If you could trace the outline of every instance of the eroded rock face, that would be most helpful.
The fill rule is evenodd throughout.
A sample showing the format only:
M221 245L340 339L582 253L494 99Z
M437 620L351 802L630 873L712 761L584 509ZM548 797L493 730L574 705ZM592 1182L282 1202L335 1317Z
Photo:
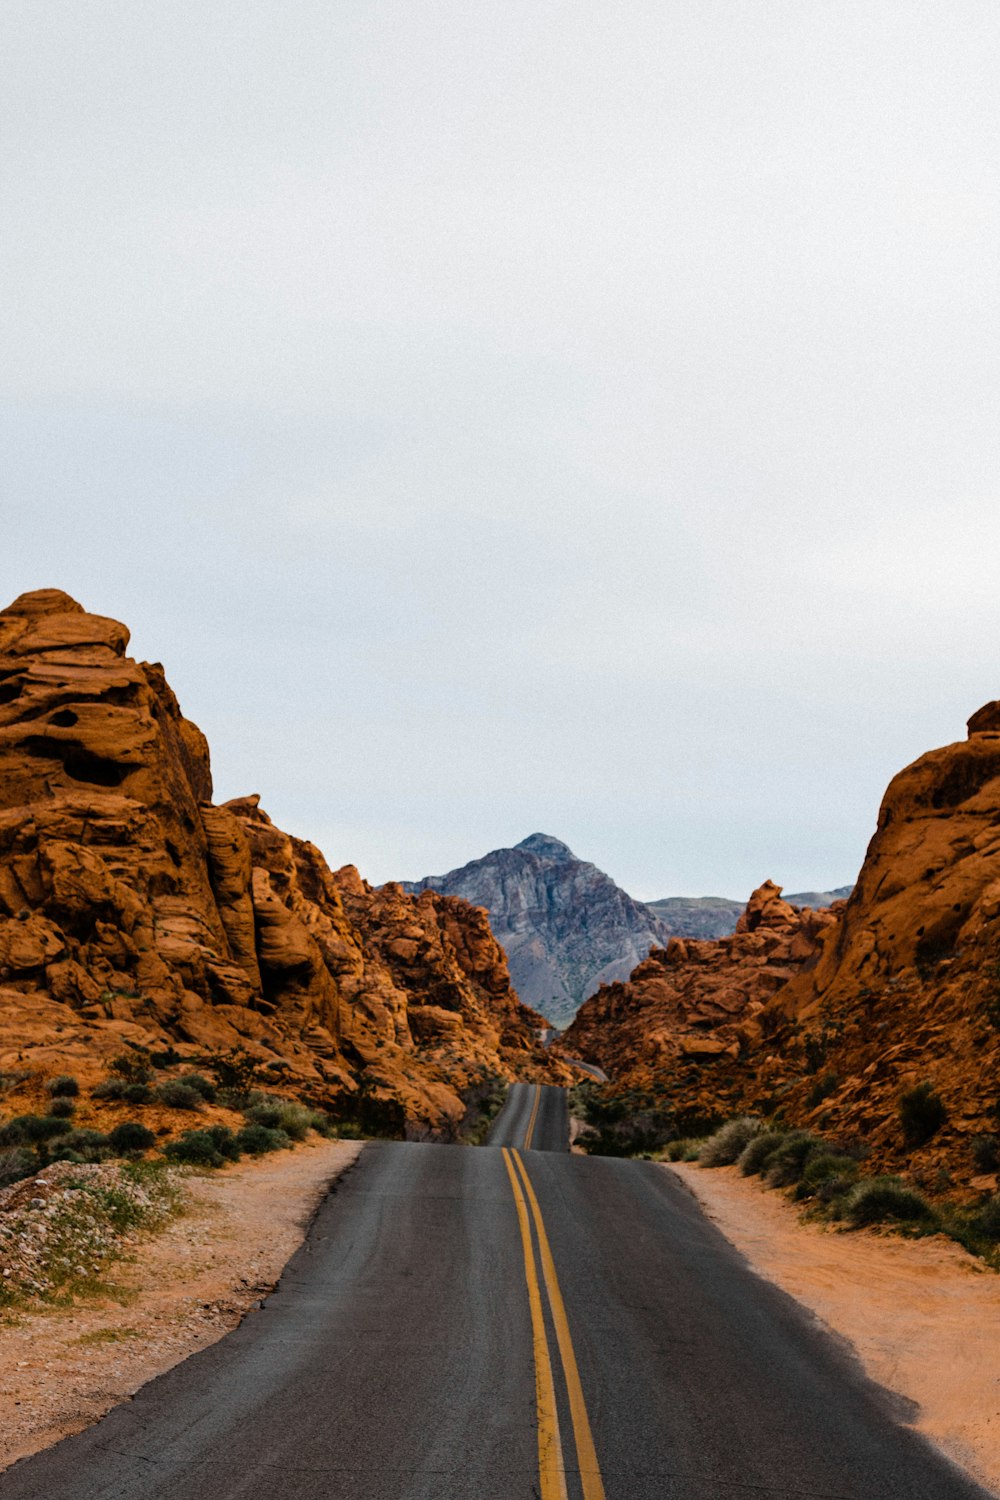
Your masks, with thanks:
M243 1047L325 1103L355 1092L396 1102L414 1133L454 1131L464 1111L460 1091L484 1069L511 1077L559 1070L535 1045L541 1019L519 1004L505 962L482 914L461 902L372 890L352 871L331 872L317 849L274 828L254 796L215 807L206 739L182 714L160 667L127 658L128 631L54 589L24 595L0 613L0 1067L51 1060L59 1050L99 1058L98 1033L119 1051L123 1039L156 1048L170 1043L191 1056Z
M755 894L734 938L716 943L671 945L639 968L627 985L609 987L587 1003L566 1040L625 1084L656 1084L682 1108L708 1116L752 1109L851 1143L867 1151L866 1169L906 1170L930 1191L997 1185L972 1158L971 1143L976 1136L1000 1135L1000 709L992 702L970 718L968 739L926 754L894 778L887 791L857 885L846 902L836 902L830 912L794 912L770 885ZM917 1145L904 1139L899 1110L901 1094L922 1082L933 1086L948 1116L931 1138ZM699 1067L684 1067L684 1057L701 1058Z
M790 979L817 956L821 935L837 921L835 912L798 909L781 899L781 888L768 880L753 894L732 936L713 940L671 938L665 948L654 949L626 982L604 986L584 1004L562 1041L567 1051L599 1064L615 1080L649 1088L655 1084L684 1095L685 1111L715 1113L715 1069L707 1076L701 1063L732 1064L761 1041L759 1016Z
M565 844L551 836L536 832L513 848L497 850L441 877L429 877L403 888L412 892L431 890L462 898L487 911L494 934L504 948L518 993L558 1027L571 1020L582 1001L602 983L625 978L653 945L665 942L671 930L646 906L632 898L595 865L577 858Z

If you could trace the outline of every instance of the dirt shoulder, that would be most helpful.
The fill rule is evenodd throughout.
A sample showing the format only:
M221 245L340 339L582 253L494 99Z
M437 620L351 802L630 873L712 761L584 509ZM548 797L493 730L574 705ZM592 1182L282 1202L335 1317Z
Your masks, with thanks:
M832 1228L800 1222L798 1211L782 1194L739 1175L735 1167L708 1170L689 1163L666 1165L689 1187L713 1221L760 1275L777 1284L853 1345L871 1379L915 1402L920 1411L914 1426L994 1493L1000 1494L1000 1278L945 1237L911 1241L865 1232L841 1233Z
M274 1286L331 1181L355 1161L364 1143L319 1141L186 1181L190 1202L186 1213L137 1247L135 1259L111 1269L120 1294L95 1304L30 1312L0 1326L0 1469L92 1423L152 1378L223 1336Z

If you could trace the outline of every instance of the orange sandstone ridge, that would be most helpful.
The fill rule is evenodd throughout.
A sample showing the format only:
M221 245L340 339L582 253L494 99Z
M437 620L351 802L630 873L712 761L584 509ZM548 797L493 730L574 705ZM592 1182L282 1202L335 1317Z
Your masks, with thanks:
M466 1111L462 1093L488 1074L561 1080L566 1071L537 1045L542 1019L519 1002L484 913L455 898L405 895L397 885L373 891L350 865L333 873L317 848L274 827L253 796L215 806L206 738L180 711L161 666L127 658L128 630L113 620L87 613L64 592L43 590L23 595L0 614L0 1071L73 1072L89 1082L127 1045L178 1051L186 1060L243 1048L283 1086L334 1108L353 1098L381 1101L411 1135L454 1135Z
M1000 1121L1000 703L990 703L969 721L969 739L929 753L901 772L889 786L856 888L848 901L823 912L791 908L770 882L755 893L734 937L716 942L672 942L636 969L627 984L605 987L583 1006L565 1045L607 1069L620 1088L656 1089L680 1115L705 1116L755 1110L867 1146L872 1167L908 1170L924 1187L938 1191L994 1190L996 1179L976 1167L970 1147L975 1136L997 1134ZM948 1117L928 1141L915 1148L904 1141L898 1110L901 1093L925 1081L940 1095Z

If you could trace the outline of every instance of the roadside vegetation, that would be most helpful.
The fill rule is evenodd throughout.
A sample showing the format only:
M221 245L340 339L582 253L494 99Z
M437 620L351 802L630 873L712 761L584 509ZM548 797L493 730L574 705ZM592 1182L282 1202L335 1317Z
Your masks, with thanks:
M300 1101L267 1091L260 1083L273 1082L248 1055L236 1052L203 1058L201 1069L158 1076L181 1060L172 1054L152 1054L134 1048L112 1059L107 1076L85 1091L74 1076L63 1074L43 1084L43 1111L12 1113L0 1122L0 1189L43 1172L58 1162L76 1166L96 1166L114 1161L134 1162L156 1151L166 1162L214 1169L244 1156L259 1156L303 1141L311 1130L327 1138L354 1137L365 1133L360 1118L337 1119ZM31 1074L23 1073L0 1078L0 1092L32 1085ZM97 1129L95 1119L103 1124L110 1108L113 1125ZM355 1107L356 1115L365 1113L364 1096ZM78 1123L81 1109L90 1123Z
M931 1200L899 1175L868 1175L864 1170L865 1149L858 1142L835 1142L805 1130L791 1128L751 1116L741 1116L726 1122L702 1140L678 1139L668 1144L659 1155L666 1161L696 1161L707 1169L735 1165L743 1176L760 1178L769 1188L784 1189L792 1199L805 1207L809 1217L850 1229L879 1226L912 1238L943 1233L1000 1271L1000 1193L984 1197L978 1203L962 1204ZM927 1104L929 1089L920 1089L916 1106L920 1123L909 1127L909 1138L927 1139L927 1127L937 1128L943 1116L936 1103ZM995 1159L997 1147L993 1137L979 1137L973 1145L972 1167ZM905 1132L908 1127L908 1103L904 1094L899 1115Z
M735 1164L742 1175L759 1177L768 1187L783 1190L811 1216L846 1230L876 1226L911 1237L945 1234L1000 1271L1000 1193L981 1193L977 1201L959 1203L952 1178L940 1172L940 1187L930 1196L904 1177L866 1171L867 1146L862 1139L838 1140L792 1126L777 1113L767 1117L745 1114L724 1118L699 1117L674 1105L668 1085L646 1091L587 1081L571 1090L571 1112L583 1124L576 1143L590 1154L634 1157L673 1162L696 1162L709 1169ZM903 1091L897 1102L898 1140L907 1153L919 1150L935 1137L948 1118L946 1104L927 1079ZM979 1135L970 1142L969 1176L1000 1174L1000 1133Z
M57 1161L29 1181L8 1188L0 1197L0 1309L13 1311L34 1301L57 1306L113 1291L107 1277L114 1263L127 1256L139 1238L162 1227L171 1218L183 1211L184 1193L176 1174L163 1161L84 1164Z
M483 1076L463 1091L462 1098L466 1108L466 1115L459 1129L459 1140L463 1143L473 1145L483 1145L493 1121L506 1100L509 1084L502 1076L489 1072L484 1072Z

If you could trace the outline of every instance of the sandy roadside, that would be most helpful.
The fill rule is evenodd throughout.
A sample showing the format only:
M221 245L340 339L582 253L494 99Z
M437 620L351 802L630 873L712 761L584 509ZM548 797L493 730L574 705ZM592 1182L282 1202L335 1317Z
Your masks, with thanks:
M330 1182L357 1159L363 1142L317 1142L188 1180L189 1210L157 1236L138 1245L135 1260L112 1268L112 1276L123 1292L120 1299L70 1309L32 1312L0 1327L0 1469L93 1422L148 1381L234 1328L248 1309L275 1285L287 1260L302 1241L308 1222Z
M846 1233L800 1221L797 1209L780 1193L740 1176L735 1167L706 1170L693 1163L667 1165L687 1185L722 1232L742 1252L756 1272L784 1289L853 1345L872 1380L914 1401L920 1409L915 1426L993 1492L1000 1495L1000 1278L944 1236L914 1242L862 1232Z

